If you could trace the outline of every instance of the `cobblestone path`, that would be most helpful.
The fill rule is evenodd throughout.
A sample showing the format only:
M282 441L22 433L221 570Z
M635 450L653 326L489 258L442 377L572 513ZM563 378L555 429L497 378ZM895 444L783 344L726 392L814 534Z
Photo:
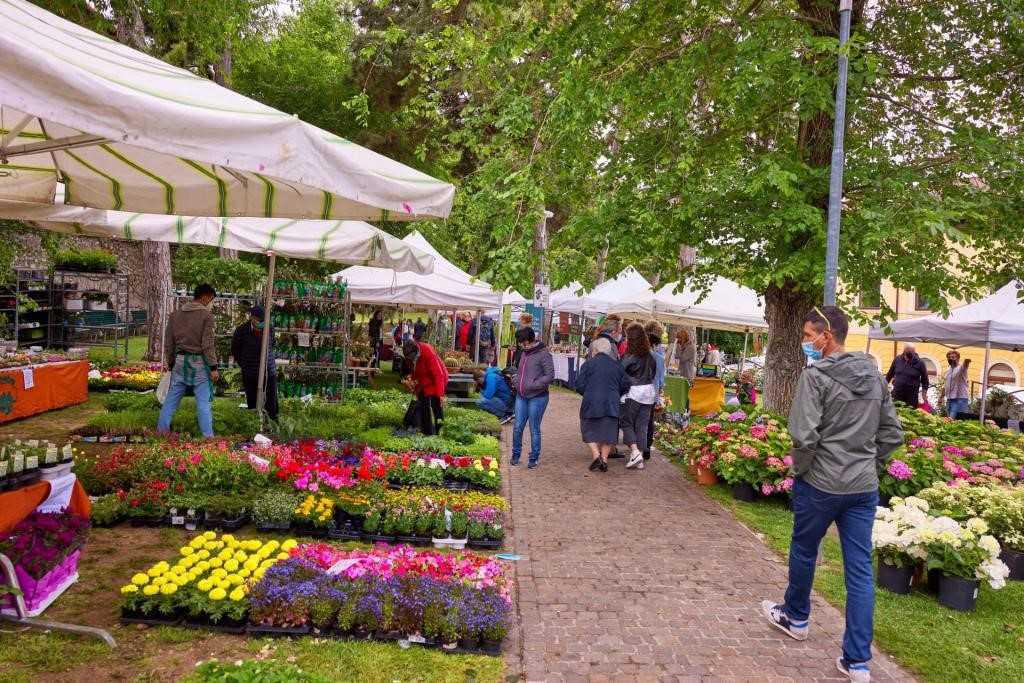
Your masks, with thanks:
M511 438L510 426L505 433L505 479L512 512L511 549L522 557L516 564L520 624L505 647L510 674L531 681L589 680L772 681L846 680L835 670L834 659L841 651L842 613L814 596L811 638L800 643L769 627L756 607L762 599L782 599L787 569L776 555L657 452L642 472L626 471L622 460L612 460L607 474L588 472L589 452L578 433L578 397L554 391L544 421L541 466L527 471L525 447L522 465L514 468L507 465ZM913 680L887 658L877 653L871 668L874 681Z

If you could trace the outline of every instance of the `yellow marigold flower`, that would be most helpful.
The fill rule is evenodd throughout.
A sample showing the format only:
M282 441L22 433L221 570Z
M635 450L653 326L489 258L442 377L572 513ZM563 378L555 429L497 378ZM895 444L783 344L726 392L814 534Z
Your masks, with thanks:
M138 586L131 583L121 587L120 592L123 594L128 594L138 592Z
M271 549L271 551L275 550L281 545L276 539L272 539L266 543L264 547L267 547Z
M210 591L209 598L216 601L223 600L227 595L226 591L222 588L218 587Z
M233 552L229 549L224 549L216 556L223 560L227 560L233 557Z
M238 551L232 556L235 560L241 563L248 559L248 554L242 551Z
M282 552L277 555L277 559L280 560L285 560L289 558L290 554L287 552Z
M234 559L229 559L224 562L224 568L229 572L233 572L237 570L239 565L238 561Z
M210 567L219 568L223 564L223 560L219 558L213 558L209 560Z
M190 555L195 552L195 548L191 546L185 546L179 549L180 555L186 556Z
M253 539L248 542L247 549L251 551L259 550L262 544L259 540Z
M203 538L211 540L216 539L216 533L212 531L207 531L202 534Z
M259 582L263 577L265 571L262 567L254 572L252 576L254 582Z
M284 551L288 551L294 548L298 545L297 541L293 538L289 538L282 543L279 547Z
M259 558L251 557L245 562L243 566L247 569L251 571L257 568L260 562Z
M158 566L154 566L149 569L146 573L151 577L158 577L165 572L164 568Z
M150 585L154 585L158 587L162 586L167 582L167 578L164 576L160 576L154 578Z
M204 549L196 553L196 557L202 560L208 559L211 555L210 550Z
M160 587L161 594L166 595L171 595L175 593L178 588L177 584L173 583L168 583Z
M227 575L227 571L222 567L218 567L211 572L213 578L219 579Z
M142 588L144 595L148 596L152 596L159 592L160 589L157 585L149 584Z
M237 575L243 579L248 578L251 574L252 570L246 568L238 569Z
M263 569L269 568L269 567L274 565L278 560L278 558L271 558L267 559L260 563L260 568Z
M198 561L195 566L195 569L200 572L204 572L209 569L210 566L208 561L204 560Z
M197 588L204 593L209 591L212 587L212 580L208 578L200 580L197 584Z
M225 534L221 536L220 540L224 542L224 543L228 543L235 542L235 537L231 534Z
M231 575L227 577L228 582L234 586L241 585L244 581L244 577L237 573Z
M203 547L207 542L205 538L201 536L197 536L189 542L188 546L194 549L198 549Z
M150 577L144 573L136 573L131 579L132 583L138 586L144 585L148 583Z
M229 596L232 601L240 601L245 597L245 593L240 587L235 589L231 592Z

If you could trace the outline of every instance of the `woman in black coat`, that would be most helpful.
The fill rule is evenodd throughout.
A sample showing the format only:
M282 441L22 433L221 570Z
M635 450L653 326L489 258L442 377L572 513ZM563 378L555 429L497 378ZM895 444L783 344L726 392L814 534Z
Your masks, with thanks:
M580 418L582 438L590 448L593 455L589 470L606 472L608 457L618 441L621 396L630 390L631 383L617 357L617 352L608 339L600 337L591 342L591 356L582 366L576 377L575 390L583 396L580 411Z

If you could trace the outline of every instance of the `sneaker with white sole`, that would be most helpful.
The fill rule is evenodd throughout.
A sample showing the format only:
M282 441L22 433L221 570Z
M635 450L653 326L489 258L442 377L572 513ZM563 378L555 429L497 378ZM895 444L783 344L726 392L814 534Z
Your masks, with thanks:
M641 461L637 463L635 469L639 470L643 470L645 468L645 464L643 460L641 458Z
M786 615L783 606L771 601L766 600L761 602L761 610L766 619L774 626L796 640L802 641L807 639L809 632L809 625L807 621L802 622L794 622Z
M870 683L870 672L867 663L850 663L842 657L836 659L837 669L855 683Z
M642 467L643 460L641 452L634 452L630 457L626 464L626 469L631 469L635 468L640 464Z

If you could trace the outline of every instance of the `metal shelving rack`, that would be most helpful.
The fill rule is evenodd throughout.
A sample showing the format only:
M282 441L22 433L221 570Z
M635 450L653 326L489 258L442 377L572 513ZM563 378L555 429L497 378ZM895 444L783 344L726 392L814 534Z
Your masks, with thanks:
M52 313L49 319L49 345L55 348L68 348L76 346L105 347L112 348L117 359L127 358L128 352L130 317L128 275L114 272L107 273L55 270L50 280L49 303ZM103 294L115 303L104 309L92 309L85 301L85 296ZM82 310L68 308L68 301L83 300ZM113 313L113 320L105 319L110 317L104 313Z
M320 296L283 296L275 293L272 302L275 312L279 314L282 307L307 304L313 306L326 308L341 307L341 324L339 329L323 331L310 328L280 328L274 325L275 339L275 358L280 347L279 340L284 335L310 334L310 347L315 347L315 338L330 338L339 344L340 358L339 363L307 362L287 359L287 363L278 363L277 367L279 379L297 370L308 368L340 374L340 392L334 401L342 401L348 382L349 343L351 339L351 317L352 307L350 295L346 287L343 297L339 299Z
M50 346L50 325L52 321L51 303L50 298L51 282L45 271L40 269L16 269L16 281L13 287L14 305L12 326L16 336L12 337L17 340L19 346L29 346L33 345ZM35 311L19 311L21 296L36 303ZM6 294L3 298L8 302L10 294ZM10 311L4 311L6 315Z

